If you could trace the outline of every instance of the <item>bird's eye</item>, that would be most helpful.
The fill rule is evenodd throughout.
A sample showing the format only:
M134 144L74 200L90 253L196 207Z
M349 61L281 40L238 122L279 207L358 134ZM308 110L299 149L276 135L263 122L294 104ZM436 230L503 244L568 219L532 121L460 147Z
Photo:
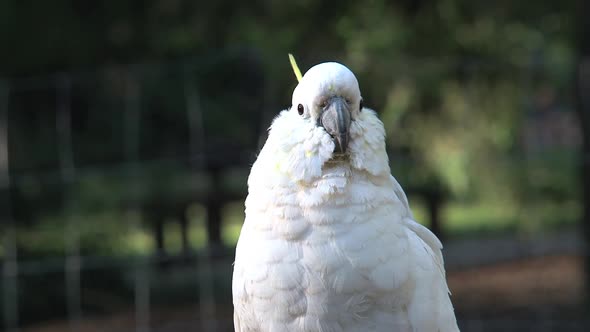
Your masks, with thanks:
M303 115L304 113L304 108L302 104L298 104L297 109L299 115Z
M363 108L363 99L361 99L359 103L359 110L360 112Z

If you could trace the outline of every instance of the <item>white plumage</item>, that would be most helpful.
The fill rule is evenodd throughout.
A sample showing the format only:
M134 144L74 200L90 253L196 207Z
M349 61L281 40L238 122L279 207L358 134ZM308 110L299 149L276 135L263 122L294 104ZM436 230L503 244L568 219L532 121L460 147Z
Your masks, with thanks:
M250 331L392 331L449 332L458 330L446 282L440 241L426 228L414 221L404 192L390 172L385 146L385 131L375 112L361 106L362 101L357 80L349 69L339 63L324 63L309 69L294 91L291 108L280 113L272 123L268 139L253 166L248 180L249 192L246 202L246 217L237 246L233 278L234 325L237 332Z

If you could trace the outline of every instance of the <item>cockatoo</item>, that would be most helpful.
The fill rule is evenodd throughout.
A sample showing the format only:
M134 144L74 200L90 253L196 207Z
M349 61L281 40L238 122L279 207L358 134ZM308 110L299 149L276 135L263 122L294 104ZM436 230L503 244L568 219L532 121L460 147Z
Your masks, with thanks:
M386 151L384 126L373 110L364 107L356 76L346 67L334 62L318 64L307 71L293 92L291 107L278 115L272 122L267 140L252 167L248 182L248 194L245 204L245 220L237 243L232 285L235 330L239 332L250 331L315 331L329 332L352 331L377 331L450 332L458 329L446 281L440 242L434 234L414 220L405 193L391 174Z

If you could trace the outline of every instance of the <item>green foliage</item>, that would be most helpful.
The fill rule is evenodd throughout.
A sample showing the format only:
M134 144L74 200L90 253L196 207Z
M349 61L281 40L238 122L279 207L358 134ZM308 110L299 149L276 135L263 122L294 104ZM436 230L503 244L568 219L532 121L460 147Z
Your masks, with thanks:
M141 160L184 157L190 148L189 143L186 84L198 92L205 138L209 141L247 143L251 145L276 112L289 106L290 95L295 83L286 54L294 53L303 71L319 61L334 60L344 62L358 75L366 106L379 110L387 131L393 170L406 187L442 187L449 198L465 202L483 201L493 205L499 196L519 207L534 206L546 199L569 203L578 194L573 156L547 152L544 157L530 159L522 144L523 127L535 111L533 102L543 85L550 86L565 111L572 107L571 80L575 51L573 43L575 0L566 0L555 3L524 1L476 2L464 0L420 1L299 1L283 3L264 0L249 2L223 1L209 2L152 0L140 3L129 1L91 3L60 0L24 7L19 0L7 0L0 3L0 39L7 46L0 56L0 71L5 77L122 63L145 63L132 75L110 68L103 77L78 80L74 85L74 94L90 100L88 105L75 105L76 109L87 109L87 123L73 132L77 139L74 148L77 165L96 165L107 160L129 159L133 144L123 132L138 139ZM87 211L97 206L115 210L130 195L139 200L158 198L158 193L166 192L168 199L194 194L186 191L185 183L203 184L197 191L209 191L208 179L185 174L187 170L175 165L142 168L131 181L126 174L84 174L69 194L79 198L80 210ZM29 124L31 128L11 131L13 166L17 169L57 166L58 139L51 125L55 95L29 95L24 99L42 101L35 116L20 111L31 107L14 103L11 120ZM129 132L127 89L138 81L141 113L136 134ZM48 191L45 181L34 178L17 181L26 198ZM200 62L186 68L181 65L158 66L151 64L197 56ZM241 63L240 53L247 53L253 61ZM243 190L243 181L233 181L237 191ZM524 213L515 218L529 218Z
M43 1L0 0L0 78L12 87L8 124L13 214L18 223L16 240L21 263L19 281L21 320L49 319L65 315L64 255L79 247L81 256L108 257L108 267L82 266L82 306L85 313L112 312L131 307L138 270L149 278L153 306L169 306L173 297L178 302L195 302L201 278L213 278L217 297L228 298L227 277L231 264L222 261L211 276L203 276L201 266L181 266L173 273L141 264L156 249L150 223L137 211L141 205L156 202L188 214L190 247L200 249L205 246L205 208L197 203L184 210L189 199L201 202L218 189L237 195L245 194L247 167L233 163L224 172L217 188L206 170L196 172L188 156L207 148L236 157L245 147L252 150L275 114L289 106L295 82L286 54L294 53L303 72L316 63L333 60L345 63L358 77L366 106L378 110L386 128L392 171L407 191L441 189L444 194L443 225L451 237L508 232L530 232L569 226L581 216L576 147L530 150L522 143L525 125L538 115L537 101L549 89L560 112L572 112L572 74L576 51L573 38L578 18L575 0L547 1L387 0L211 1L178 0L116 1ZM64 77L44 76L62 71L75 73L71 78L73 152L76 180L65 185L59 168L62 139L55 127L55 115ZM235 245L243 220L243 201L224 206L222 240L228 246ZM165 244L171 255L182 251L178 214L164 217ZM419 195L409 195L417 219L428 225L428 213ZM0 259L9 252L7 247L0 246ZM31 273L30 266L47 271Z

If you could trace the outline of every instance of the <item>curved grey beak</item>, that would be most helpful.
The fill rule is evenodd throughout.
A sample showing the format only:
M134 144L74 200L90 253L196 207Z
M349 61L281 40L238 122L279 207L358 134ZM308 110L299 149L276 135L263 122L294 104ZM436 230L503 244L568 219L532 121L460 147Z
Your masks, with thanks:
M349 141L349 130L351 122L351 119L349 107L343 97L331 97L328 101L321 114L318 122L333 138L335 145L335 152L342 153L346 152Z

